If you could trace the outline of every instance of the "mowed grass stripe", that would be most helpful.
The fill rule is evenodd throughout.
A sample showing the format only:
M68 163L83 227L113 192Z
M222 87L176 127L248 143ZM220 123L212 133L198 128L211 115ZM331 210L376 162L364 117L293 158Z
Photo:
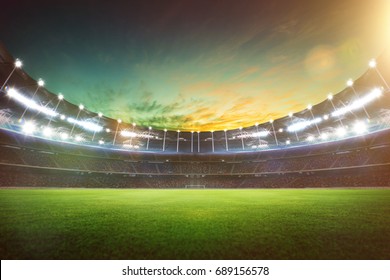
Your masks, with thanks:
M228 190L164 190L128 189L124 190L110 189L0 189L0 259L388 259L390 255L390 189L284 189L278 190L250 189Z

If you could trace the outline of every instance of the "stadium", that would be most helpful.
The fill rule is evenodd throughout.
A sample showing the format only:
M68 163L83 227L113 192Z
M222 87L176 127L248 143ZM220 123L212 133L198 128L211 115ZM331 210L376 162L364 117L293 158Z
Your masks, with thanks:
M243 126L216 130L159 128L113 118L98 111L88 110L90 104L76 104L67 100L66 96L48 91L42 79L34 79L24 69L24 60L15 58L2 43L0 49L0 194L0 259L388 259L390 252L390 86L390 51L386 50L375 59L367 60L367 67L360 77L348 80L344 88L333 94L324 94L323 100L302 110L287 112L284 116Z

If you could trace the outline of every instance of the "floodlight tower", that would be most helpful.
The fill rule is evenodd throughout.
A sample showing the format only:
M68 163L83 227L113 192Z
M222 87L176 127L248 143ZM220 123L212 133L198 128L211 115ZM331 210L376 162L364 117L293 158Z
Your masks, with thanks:
M37 83L37 87L33 94L31 98L32 101L33 99L41 86L42 88L45 84L45 82L41 79L39 79ZM20 118L20 122L22 120L25 114L29 108L30 107L26 107L23 113Z
M58 101L54 110L55 114L57 111L58 107L60 103L64 98L64 97L61 93L57 96L58 100ZM52 120L52 116L51 116L47 125L49 127Z
M150 133L152 129L152 128L150 125L148 129L147 139L147 143L146 150L150 149L149 148L150 137Z
M240 137L241 136L242 147L242 150L244 150L244 143L242 131L243 128L241 127L239 127L239 129L241 133Z
M132 144L132 140L135 135L135 130L136 124L134 121L132 124L132 132L133 132L130 137L130 144L129 142L130 146L130 148Z
M312 118L318 132L319 137L321 134L318 126L315 120L314 114L313 114L312 110L312 106L310 103L307 107L307 108L310 112L312 116Z
M22 63L21 60L17 59L15 61L13 70L12 70L5 81L1 87L0 91L3 91L4 88L10 78L14 72L17 68L21 68L22 67Z
M258 127L259 124L256 122L255 125L256 129L256 133L258 140L259 147L261 144L260 137Z
M191 153L193 153L193 135L194 131L191 131Z
M100 111L98 114L98 121L97 125L101 124L100 123L100 120L103 115ZM94 140L96 134L96 130L94 130L93 136L91 141L95 141Z
M352 79L349 79L347 82L347 86L351 88L353 91L356 97L359 98L359 96L356 91L353 85L354 85L354 83ZM370 118L370 117L364 105L362 106L365 113L368 119Z
M377 73L386 86L387 89L389 89L389 85L388 84L382 75L377 67L377 63L375 59L371 59L369 62L369 67L375 69Z
M271 118L270 123L271 123L274 136L277 147L279 144L277 139L276 132L274 126L274 120L272 119Z
M226 151L228 151L229 150L228 145L227 130L228 129L224 129L225 141L226 147Z
M289 116L292 124L293 118L293 113L291 112L290 111ZM299 138L296 130L294 131L295 133L295 135L298 142L299 142Z
M116 130L114 135L113 144L114 146L115 144L115 143L117 135L119 128L119 126L122 121L123 120L119 119L117 121L117 125Z
M177 152L179 152L179 141L180 137L179 139L180 135L180 130L177 130Z
M212 130L211 130L212 144L212 151L214 154L214 133L213 135L214 131Z
M165 145L166 139L167 129L164 129L163 142L163 151L165 151Z
M333 94L331 93L329 93L327 97L327 98L331 103L334 110L335 112L336 110L336 108L333 102ZM338 119L342 127L344 127L343 123L341 119L341 117L338 118L340 119Z
M198 141L198 154L200 151L200 131L197 131Z
M76 117L76 119L73 123L73 125L69 136L71 137L74 129L75 127L75 125L78 120L78 118L81 112L84 108L84 106L85 105L81 104L80 103L78 113Z

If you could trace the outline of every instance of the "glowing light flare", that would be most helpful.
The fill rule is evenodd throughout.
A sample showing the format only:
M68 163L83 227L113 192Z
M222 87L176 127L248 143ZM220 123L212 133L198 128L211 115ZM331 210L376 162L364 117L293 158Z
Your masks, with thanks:
M337 136L340 137L340 138L345 136L346 134L346 129L343 127L339 127L336 131Z
M69 137L70 136L66 133L64 132L60 134L60 138L63 140L67 140Z
M10 88L7 92L8 96L30 109L35 110L46 115L51 116L53 117L58 115L59 114L50 109L45 107L38 104L34 101L24 96L14 89Z
M35 124L33 122L29 121L25 122L22 128L23 133L25 133L27 135L31 135L35 132L36 128Z
M16 59L15 62L15 67L17 68L21 68L23 65L22 61L18 59Z
M313 142L315 139L315 137L311 135L307 137L307 141L309 142Z
M250 134L250 136L255 138L256 137L265 137L269 135L269 131L263 130L265 131L261 131Z
M335 117L346 114L350 111L358 110L359 109L364 108L365 105L373 101L378 98L382 95L382 91L378 88L375 88L375 89L365 96L356 100L349 105L346 106L342 108L338 109L331 114L334 118Z
M45 84L44 80L40 79L38 81L38 85L39 87L43 87Z
M328 133L322 133L320 137L321 137L322 140L327 140L329 137Z
M311 120L308 120L295 123L287 127L287 131L290 132L295 132L303 130L308 127L314 124L317 124L321 122L322 120L322 118L318 117Z
M103 127L96 124L88 121L78 120L75 119L71 117L68 117L67 120L70 123L75 124L81 127L86 130L94 132L101 132L103 129Z
M122 131L121 132L121 136L126 137L137 137L137 133L130 131L124 130Z
M375 68L377 65L377 63L375 59L371 59L369 62L369 67L371 68Z
M46 137L51 137L53 133L52 129L49 127L45 127L43 131L43 135Z
M367 127L365 123L361 121L358 121L354 124L353 129L356 134L365 134L363 133L367 132Z

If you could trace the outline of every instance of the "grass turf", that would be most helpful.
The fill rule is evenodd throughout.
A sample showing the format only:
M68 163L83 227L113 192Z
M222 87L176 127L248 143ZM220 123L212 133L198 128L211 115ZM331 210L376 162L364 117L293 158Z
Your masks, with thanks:
M0 259L388 259L390 255L390 189L293 189L271 190L258 189L222 190L162 190L128 189L124 190L108 189L0 189Z

